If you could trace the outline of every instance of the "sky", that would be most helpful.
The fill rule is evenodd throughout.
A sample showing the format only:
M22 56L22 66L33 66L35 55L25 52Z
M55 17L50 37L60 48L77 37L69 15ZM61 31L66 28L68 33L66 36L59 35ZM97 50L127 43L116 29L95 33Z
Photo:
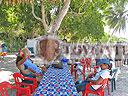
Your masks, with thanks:
M127 27L126 28L126 32L121 32L119 33L120 32L115 32L113 35L117 37L121 37L126 38L128 39L128 24L126 25ZM105 26L104 30L106 31L104 32L107 32L111 35L113 31L113 29L110 30L108 26Z

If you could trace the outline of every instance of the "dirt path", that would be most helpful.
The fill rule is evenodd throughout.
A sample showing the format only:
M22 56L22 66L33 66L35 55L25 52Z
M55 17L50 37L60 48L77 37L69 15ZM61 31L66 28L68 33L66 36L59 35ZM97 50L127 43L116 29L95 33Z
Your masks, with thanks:
M128 96L128 66L123 66L122 68L121 66L121 71L119 75L118 74L118 78L116 82L116 89L118 89L114 91L111 95L112 96Z

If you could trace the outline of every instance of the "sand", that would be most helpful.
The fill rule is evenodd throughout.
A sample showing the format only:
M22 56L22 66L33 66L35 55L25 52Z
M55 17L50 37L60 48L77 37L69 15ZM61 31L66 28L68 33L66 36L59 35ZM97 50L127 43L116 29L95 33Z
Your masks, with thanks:
M20 71L16 68L15 63L15 61L16 57L14 56L6 56L8 57L3 58L5 59L1 58L0 59L1 60L3 61L0 61L0 82L4 81L8 81L13 82L13 78L12 75L14 72L18 72ZM116 84L116 90L113 91L115 92L111 92L111 96L128 96L128 66L126 65L119 68L120 71L117 77ZM35 63L40 65L42 64L40 60L37 58L31 58L33 59ZM106 91L105 96L108 96Z

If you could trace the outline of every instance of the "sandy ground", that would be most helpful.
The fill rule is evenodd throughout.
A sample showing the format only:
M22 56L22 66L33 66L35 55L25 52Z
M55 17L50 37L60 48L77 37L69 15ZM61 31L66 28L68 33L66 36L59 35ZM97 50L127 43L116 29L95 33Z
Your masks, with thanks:
M5 59L0 58L0 82L4 81L8 81L13 82L13 78L12 75L14 72L18 72L18 70L15 65L15 61L16 57L12 55L11 57L11 55L4 58ZM126 66L124 66L118 69L120 69L120 72L117 78L116 85L116 90L113 91L115 92L111 92L111 96L128 96L128 66L124 65ZM34 62L37 62L35 63L40 65L41 64L39 59L37 58L33 58ZM107 94L104 96L108 96Z

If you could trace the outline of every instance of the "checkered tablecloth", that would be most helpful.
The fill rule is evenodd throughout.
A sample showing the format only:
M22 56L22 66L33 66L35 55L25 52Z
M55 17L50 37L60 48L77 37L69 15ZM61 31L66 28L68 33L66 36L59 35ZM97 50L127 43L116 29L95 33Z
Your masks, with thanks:
M59 69L51 67L50 67L44 75L44 76L41 82L34 95L35 96L79 96L75 87L75 85L73 81L73 79L68 68L68 65L66 64L62 64L64 65L63 68L64 69Z

